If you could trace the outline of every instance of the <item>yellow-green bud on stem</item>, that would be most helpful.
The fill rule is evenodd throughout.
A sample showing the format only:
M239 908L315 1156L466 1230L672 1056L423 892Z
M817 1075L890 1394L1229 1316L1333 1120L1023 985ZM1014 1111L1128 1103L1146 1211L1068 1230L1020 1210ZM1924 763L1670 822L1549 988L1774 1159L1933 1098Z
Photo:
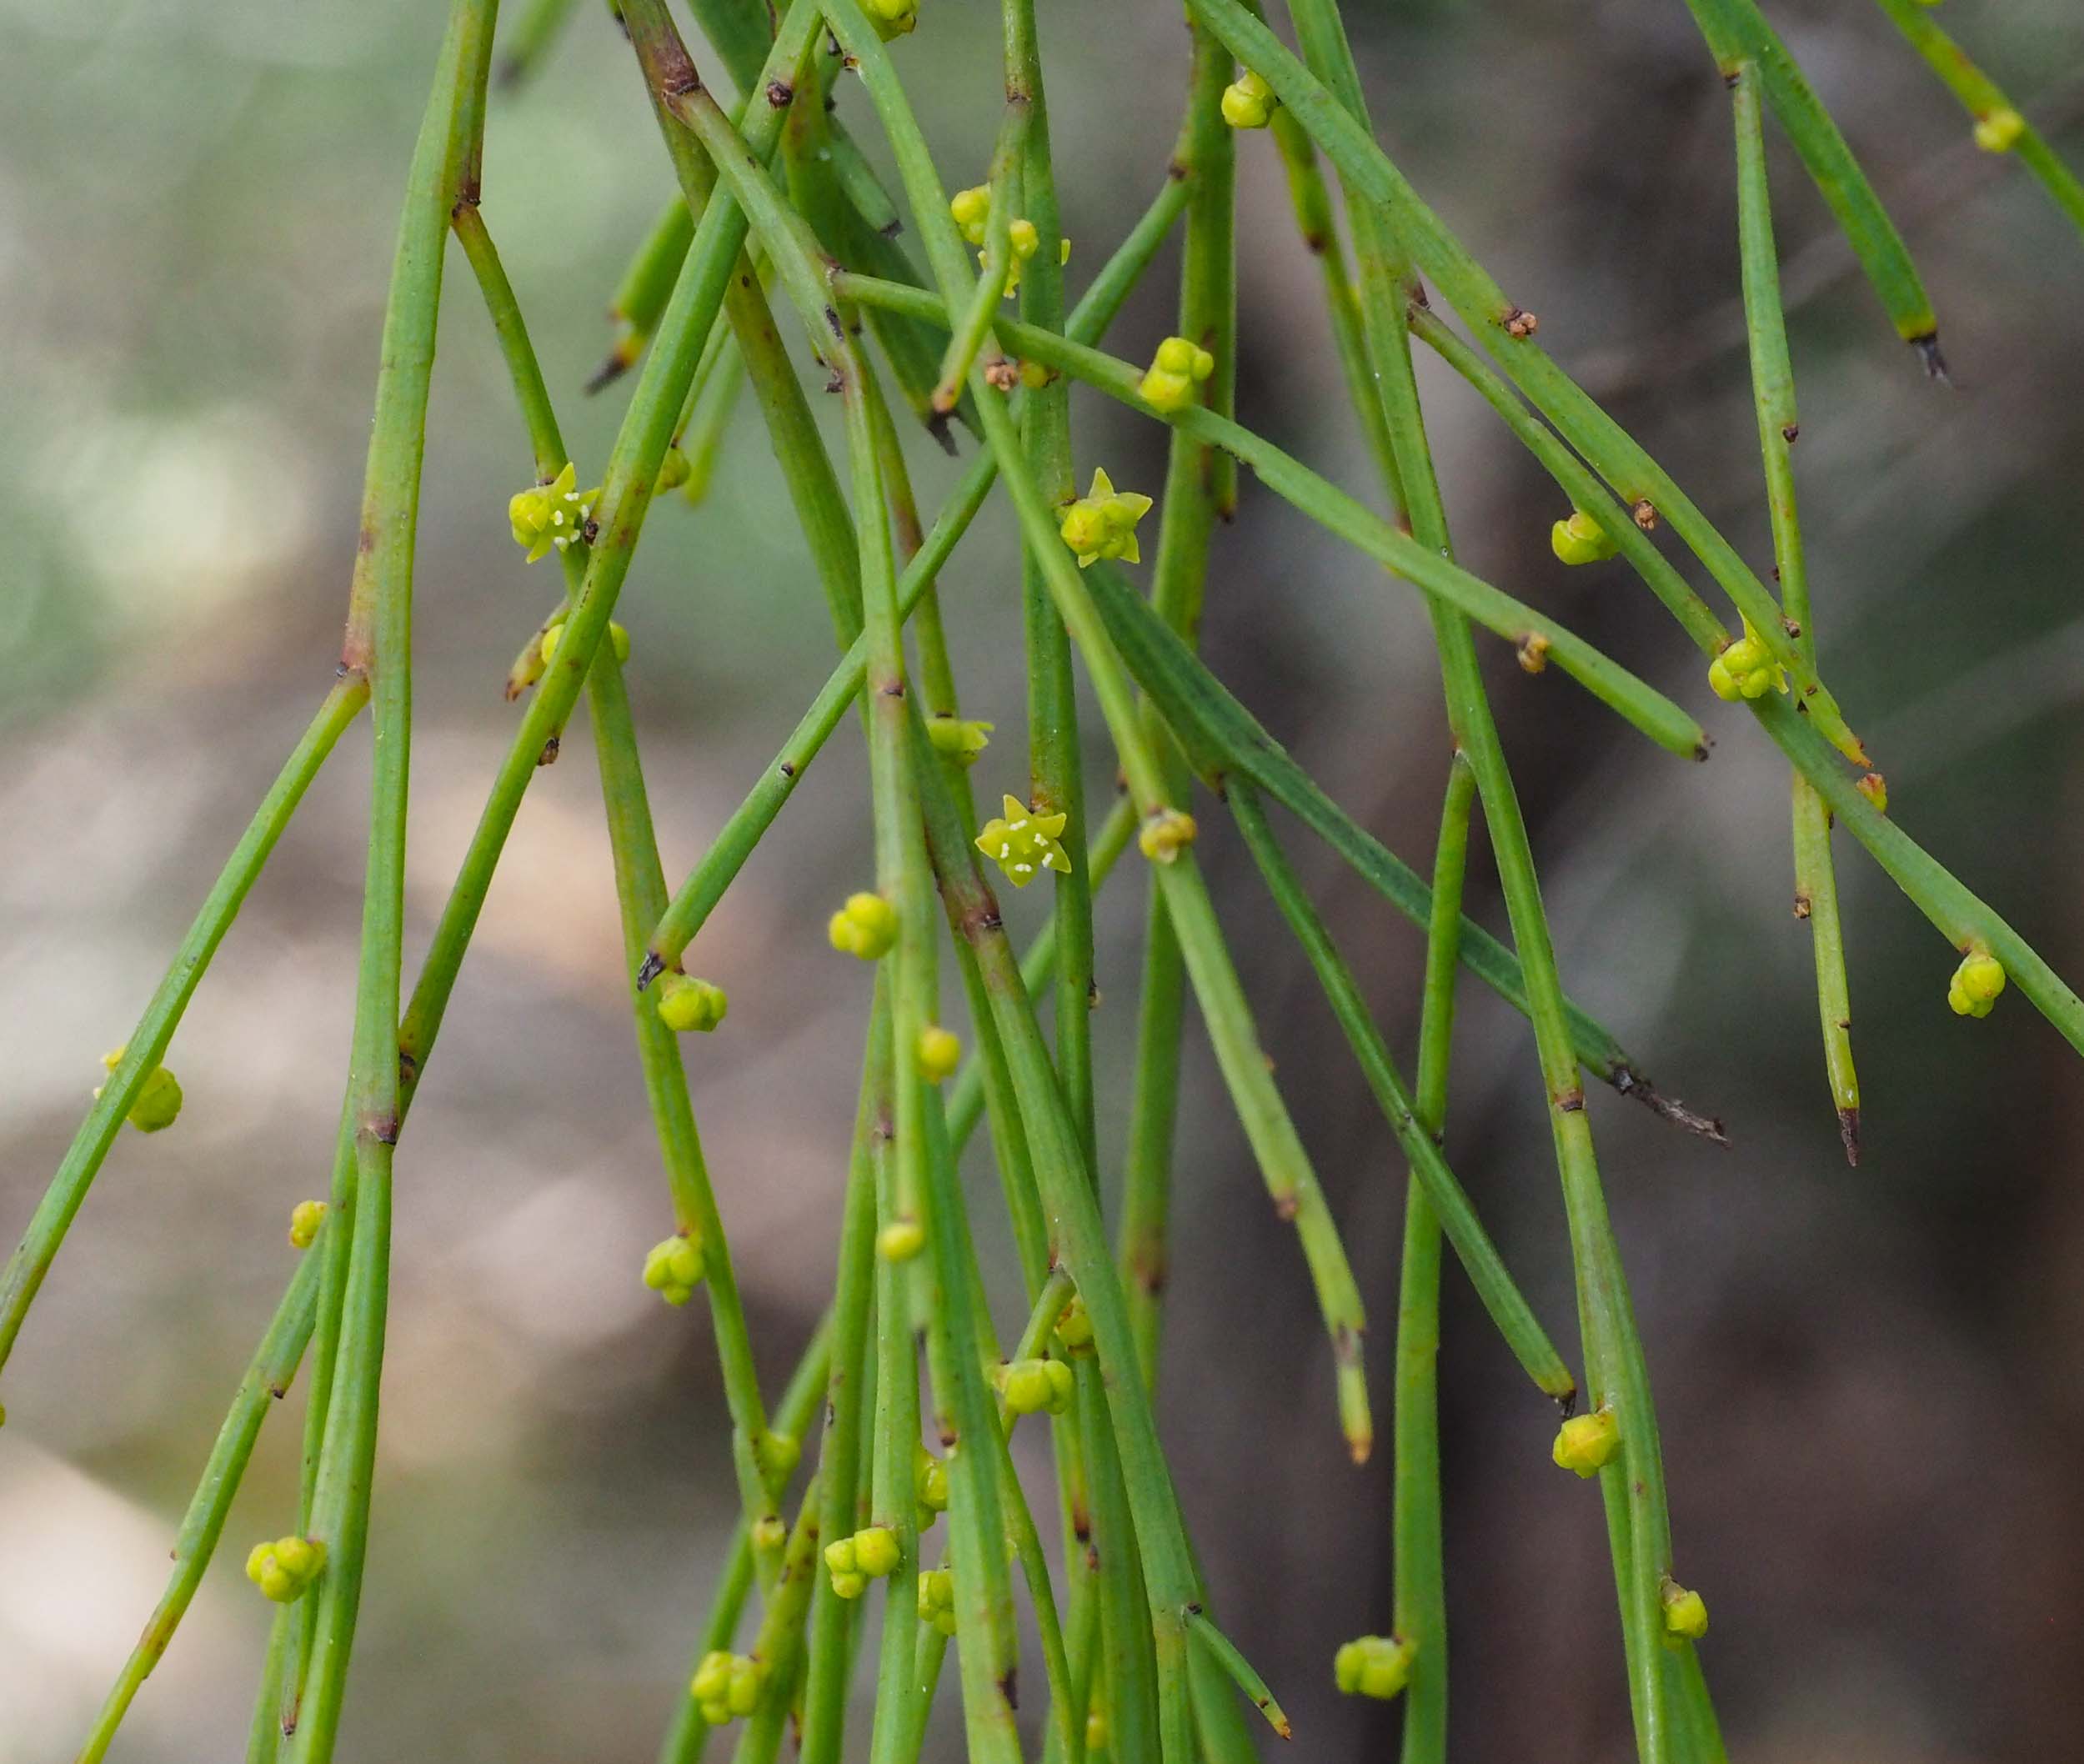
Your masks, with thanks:
M1142 822L1138 836L1139 846L1144 855L1153 862L1169 864L1175 862L1180 852L1193 843L1199 831L1195 818L1181 810L1168 808L1158 811Z
M864 960L877 960L889 951L895 941L898 924L895 911L880 895L861 891L849 896L842 909L834 914L829 923L829 938L833 948Z
M301 1250L308 1248L313 1240L328 1211L327 1203L314 1200L308 1200L299 1203L293 1209L288 1231L288 1240L293 1247Z
M926 725L929 739L937 751L954 759L965 769L974 764L989 743L989 736L996 725L989 720L961 719L943 713L928 719Z
M1566 1421L1560 1428L1552 1449L1553 1461L1560 1467L1570 1469L1581 1478L1591 1478L1617 1454L1621 1442L1618 1420L1611 1409L1604 1407Z
M1551 530L1551 547L1556 557L1566 564L1575 566L1601 561L1615 555L1618 549L1617 544L1592 515L1577 509L1568 518L1554 522Z
M546 668L554 660L565 627L564 622L561 620L543 632L539 645L542 667ZM626 629L618 623L610 621L608 629L609 639L618 664L627 664L631 651L630 639Z
M1159 346L1151 365L1139 384L1139 395L1156 410L1167 414L1184 408L1193 401L1195 386L1211 377L1215 364L1213 355L1186 338L1175 336L1168 338Z
M1957 1015L1976 1018L1987 1017L2006 984L2006 972L2001 963L1986 951L1971 951L1959 965L1950 981L1946 1001Z
M878 1255L885 1261L894 1265L914 1259L924 1247L924 1229L916 1220L901 1219L894 1220L879 1231L876 1241Z
M705 1265L699 1236L691 1234L672 1236L654 1245L646 1255L642 1276L644 1285L659 1293L667 1304L678 1307L687 1304L704 1276Z
M680 1032L709 1032L716 1029L726 1017L729 1003L724 990L710 983L680 974L669 973L660 977L656 993L658 1016L668 1027Z
M861 0L862 10L880 37L886 42L915 29L918 14L918 0Z
M663 457L655 493L662 495L682 486L689 478L690 468L687 456L678 444L669 447Z
M754 1447L754 1461L763 1476L772 1485L784 1484L801 1459L801 1444L794 1434L770 1429L762 1432Z
M250 1552L245 1566L248 1576L271 1601L287 1605L299 1599L324 1567L328 1551L323 1542L296 1536L288 1536L256 1545Z
M1066 1349L1075 1354L1091 1350L1095 1340L1093 1327L1082 1299L1075 1295L1060 1315L1056 1323L1056 1333Z
M750 1716L757 1709L768 1672L766 1663L750 1656L714 1651L703 1657L689 1688L704 1720L713 1726L722 1726L734 1718Z
M179 1115L184 1098L181 1087L168 1067L158 1066L144 1078L126 1118L135 1129L147 1134L160 1131L173 1124ZM103 1055L103 1066L113 1073L127 1051L127 1043ZM98 1100L105 1086L97 1086L93 1094Z
M993 1376L1009 1411L1016 1416L1043 1411L1059 1416L1068 1410L1075 1395L1075 1381L1070 1366L1060 1361L1034 1359L1011 1361L995 1369Z
M1411 1643L1390 1636L1370 1636L1357 1638L1340 1646L1335 1656L1335 1680L1340 1692L1385 1701L1393 1699L1406 1687L1416 1649Z
M939 1025L929 1025L921 1031L917 1049L918 1066L921 1075L931 1083L939 1084L954 1074L959 1067L963 1051L960 1039L953 1032Z
M953 1606L954 1593L951 1570L943 1568L923 1571L918 1580L917 1607L919 1620L930 1623L944 1636L954 1636L956 1626Z
M1777 685L1784 688L1784 676L1765 644L1746 619L1742 637L1730 643L1710 664L1708 673L1710 686L1717 696L1727 701L1756 699Z
M825 1546L823 1555L835 1596L849 1600L860 1596L869 1579L884 1576L894 1571L902 1560L902 1548L894 1531L884 1526L872 1526Z
M1257 73L1248 70L1224 90L1220 105L1223 118L1230 128L1241 130L1265 128L1270 125L1273 113L1280 103L1266 81Z
M1697 1641L1708 1631L1708 1611L1701 1593L1684 1588L1667 1577L1662 1584L1661 1595L1665 1630L1669 1638Z
M949 1463L921 1446L915 1448L914 1471L914 1488L917 1506L932 1514L945 1511L949 1502Z
M2011 151L2024 133L2026 125L2021 113L2009 107L2003 107L1987 113L1976 121L1972 132L1975 144L1986 153L2000 153Z

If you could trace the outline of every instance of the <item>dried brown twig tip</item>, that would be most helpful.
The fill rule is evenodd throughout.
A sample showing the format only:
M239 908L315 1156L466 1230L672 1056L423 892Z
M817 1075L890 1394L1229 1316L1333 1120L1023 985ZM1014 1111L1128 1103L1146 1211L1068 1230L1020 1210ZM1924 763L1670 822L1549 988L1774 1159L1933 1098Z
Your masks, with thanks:
M1908 339L1911 345L1918 352L1928 378L1940 383L1951 385L1951 378L1946 363L1940 348L1936 331Z
M1860 1161L1860 1110L1856 1107L1841 1109L1838 1112L1839 1128L1848 1165L1857 1168Z
M1610 1081L1618 1093L1642 1103L1663 1119L1693 1134L1728 1148L1732 1143L1721 1119L1701 1113L1679 1100L1664 1095L1646 1079L1626 1066L1617 1067Z

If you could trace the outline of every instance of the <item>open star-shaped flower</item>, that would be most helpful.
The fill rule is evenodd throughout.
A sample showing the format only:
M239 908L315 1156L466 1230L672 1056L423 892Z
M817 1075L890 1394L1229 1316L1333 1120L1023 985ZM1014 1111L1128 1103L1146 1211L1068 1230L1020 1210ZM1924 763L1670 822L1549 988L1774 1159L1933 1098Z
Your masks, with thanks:
M513 538L527 552L527 562L536 562L554 549L563 550L583 534L600 494L599 487L584 493L576 489L575 466L569 460L555 479L516 494L509 501L509 516Z
M1079 559L1082 569L1100 557L1134 563L1140 561L1135 527L1153 505L1151 498L1134 492L1116 492L1105 471L1095 468L1088 496L1070 504L1060 527L1060 536Z
M1003 799L1004 814L988 822L974 841L977 849L993 859L1015 888L1024 888L1044 869L1069 874L1072 864L1058 840L1067 824L1067 814L1039 815L1017 799L1007 794Z

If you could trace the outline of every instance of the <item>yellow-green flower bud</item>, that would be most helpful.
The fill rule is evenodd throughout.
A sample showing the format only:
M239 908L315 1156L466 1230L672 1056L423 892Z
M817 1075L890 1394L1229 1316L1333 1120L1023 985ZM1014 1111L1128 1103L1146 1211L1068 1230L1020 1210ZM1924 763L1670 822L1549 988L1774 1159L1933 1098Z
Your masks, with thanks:
M1069 1408L1075 1393L1075 1381L1069 1365L1058 1360L1031 1359L1014 1361L996 1368L993 1376L1011 1414L1022 1415L1045 1411L1055 1416L1064 1413Z
M952 1571L944 1568L923 1571L918 1580L917 1609L920 1621L930 1623L945 1636L954 1636L956 1626L953 1607L954 1594Z
M914 1490L917 1504L930 1514L945 1511L949 1504L949 1462L920 1446L915 1448L914 1467Z
M989 737L996 724L987 720L959 719L944 713L927 719L926 726L929 739L937 751L955 760L964 768L971 767L989 744Z
M912 1260L920 1253L924 1245L924 1228L914 1219L895 1220L879 1231L876 1245L879 1256L885 1262L898 1264Z
M833 948L865 960L878 960L894 945L898 923L894 908L879 895L860 892L852 895L829 923L829 938Z
M1099 1706L1089 1708L1086 1723L1086 1744L1089 1753L1098 1751L1106 1745L1109 1730L1105 1713Z
M895 1570L902 1558L901 1547L894 1532L887 1526L874 1526L858 1531L852 1539L856 1571L872 1578L885 1576Z
M1002 797L1003 814L987 822L974 842L977 849L994 861L1015 888L1024 888L1044 869L1070 874L1072 865L1059 840L1069 820L1065 812L1044 816L1009 794Z
M646 1255L642 1277L645 1286L658 1292L668 1305L677 1307L685 1305L704 1276L705 1265L700 1239L693 1234L669 1237L654 1246Z
M880 38L886 41L911 32L916 27L919 0L861 0L862 8Z
M1756 699L1777 686L1784 689L1784 675L1748 619L1745 620L1743 636L1730 643L1710 664L1708 676L1711 689L1726 701Z
M1150 499L1138 493L1116 492L1105 470L1095 469L1088 495L1069 504L1060 525L1060 534L1085 569L1098 558L1115 559L1131 563L1141 561L1135 530L1137 524L1153 505Z
M247 1576L271 1601L286 1604L298 1600L326 1566L327 1551L323 1542L292 1536L254 1546L246 1561Z
M668 1027L679 1032L712 1032L719 1025L728 1014L729 1000L724 990L710 983L681 974L668 973L661 975L657 984L657 1009L659 1018Z
M126 1118L136 1130L152 1134L173 1125L178 1116L184 1100L181 1087L169 1068L158 1066L143 1080ZM128 1050L125 1043L102 1056L104 1068L113 1073ZM97 1086L92 1095L98 1100L106 1086Z
M1335 1656L1335 1681L1340 1692L1385 1701L1395 1698L1408 1685L1411 1664L1416 1651L1413 1644L1390 1636L1368 1636L1342 1644Z
M1221 98L1221 111L1225 122L1234 129L1256 129L1267 128L1280 102L1265 80L1255 73L1247 70L1234 83L1225 88Z
M728 1691L734 1656L728 1651L714 1651L704 1654L690 1683L690 1692L698 1701L704 1703L723 1701Z
M1951 980L1947 996L1950 1007L1958 1015L1976 1018L1987 1017L2007 982L2003 965L1986 953L1971 953L1961 961Z
M980 185L958 191L950 200L949 211L964 239L973 247L982 247L985 238L990 206L990 192L988 185Z
M1621 1440L1617 1419L1611 1410L1604 1407L1566 1421L1560 1428L1552 1449L1553 1461L1560 1467L1570 1469L1581 1478L1591 1478L1618 1453Z
M1060 1315L1056 1323L1056 1333L1066 1349L1075 1354L1091 1348L1095 1337L1090 1318L1081 1298L1075 1295Z
M1870 771L1856 780L1855 786L1870 802L1877 812L1886 814L1889 800L1886 779L1879 771Z
M554 549L563 551L575 539L582 539L600 494L599 487L582 493L576 487L575 467L569 460L554 479L516 494L509 501L509 519L513 538L526 552L528 563L538 561Z
M541 665L545 669L554 662L566 627L564 622L561 621L544 631L540 641ZM627 664L631 651L630 639L626 629L618 623L610 620L608 629L609 639L619 664Z
M684 485L689 475L690 467L686 455L678 444L669 445L662 459L655 494L664 494Z
M1551 530L1551 545L1555 556L1566 565L1581 565L1603 560L1616 554L1617 544L1594 517L1581 510L1575 510L1570 517L1555 522Z
M1195 839L1198 829L1194 817L1182 811L1168 808L1159 810L1143 822L1139 831L1139 846L1144 855L1154 862L1169 864L1174 863L1181 851Z
M763 1431L754 1447L754 1461L763 1476L772 1485L784 1482L800 1461L802 1446L794 1435L785 1431L769 1429Z
M1166 414L1185 408L1193 400L1195 385L1209 378L1214 371L1214 357L1187 338L1174 336L1160 343L1151 365L1139 384L1139 395L1155 409Z
M959 1067L963 1052L960 1039L953 1032L939 1025L929 1025L921 1032L917 1051L919 1071L929 1082L939 1084L954 1075Z
M292 1210L288 1240L298 1250L307 1249L313 1240L328 1211L327 1203L314 1200L308 1200L299 1203Z
M2002 107L1986 113L1974 124L1973 137L1976 145L1983 151L1993 153L2001 153L2011 150L2025 132L2026 123L2019 112L2009 107Z
M1708 1631L1708 1611L1701 1593L1684 1588L1667 1578L1662 1585L1661 1594L1665 1630L1670 1638L1697 1641Z

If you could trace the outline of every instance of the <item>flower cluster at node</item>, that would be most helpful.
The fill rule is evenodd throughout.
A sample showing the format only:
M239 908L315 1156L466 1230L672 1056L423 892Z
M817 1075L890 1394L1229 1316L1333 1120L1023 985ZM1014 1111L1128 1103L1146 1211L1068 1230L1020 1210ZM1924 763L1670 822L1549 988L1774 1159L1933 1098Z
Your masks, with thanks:
M988 184L961 189L950 198L949 211L964 239L978 250L979 269L983 268L991 208L991 193ZM1010 298L1019 288L1024 263L1036 254L1040 241L1039 229L1025 217L1011 219L1007 228L1009 255L1003 293ZM1060 238L1059 263L1069 261L1070 240Z
M935 1456L922 1446L915 1448L913 1479L919 1529L924 1531L933 1524L937 1516L946 1511L949 1502L949 1461Z
M897 922L894 909L881 895L859 891L848 897L843 907L834 914L828 924L829 939L834 949L865 960L878 960L895 945Z
M268 1600L285 1605L298 1600L325 1566L327 1551L323 1542L292 1536L255 1545L246 1562L246 1574Z
M1396 1697L1406 1687L1416 1650L1411 1643L1389 1636L1367 1636L1342 1644L1334 1657L1335 1680L1340 1692L1385 1701Z
M899 1565L903 1551L894 1532L886 1526L871 1526L826 1546L823 1553L834 1595L845 1601L859 1597L865 1590L868 1580L889 1575Z
M1060 1416L1069 1409L1075 1393L1075 1381L1070 1365L1061 1361L1042 1359L1014 1361L994 1368L991 1376L1009 1410L1014 1416L1041 1412Z
M1080 1353L1092 1349L1095 1337L1091 1321L1082 1298L1075 1294L1058 1317L1055 1327L1058 1336L1068 1351Z
M953 1606L954 1594L952 1571L944 1568L923 1571L918 1581L917 1610L920 1621L929 1623L944 1636L953 1636L957 1630Z
M1181 851L1194 842L1198 830L1195 819L1185 812L1167 807L1156 811L1142 823L1138 834L1139 848L1145 856L1154 862L1168 864L1175 862Z
M126 1118L139 1131L148 1134L159 1131L173 1125L181 1111L184 1095L171 1070L158 1065L143 1080ZM112 1074L120 1064L127 1050L127 1043L104 1054L102 1063ZM106 1086L97 1086L92 1094L98 1100Z
M1708 670L1709 684L1718 697L1728 701L1756 699L1772 689L1786 690L1786 675L1747 618L1744 622L1744 636L1729 644L1711 663Z
M1088 495L1070 504L1060 524L1060 535L1085 569L1100 558L1138 563L1141 557L1135 537L1136 524L1153 505L1151 499L1138 493L1115 491L1105 471L1095 468Z
M765 1662L750 1656L718 1651L705 1654L692 1679L691 1691L704 1721L712 1726L723 1726L735 1717L750 1716L757 1709L768 1674Z
M642 1278L645 1286L659 1293L667 1304L677 1307L686 1305L704 1278L706 1267L699 1235L691 1233L672 1236L658 1243L646 1254Z
M1167 414L1184 408L1193 401L1195 386L1210 379L1215 366L1213 354L1185 338L1174 336L1163 340L1138 388L1139 395L1156 410Z
M545 669L553 663L566 627L564 619L561 619L543 632L539 645L542 668ZM618 623L610 620L608 629L608 637L619 664L627 664L631 651L630 638L627 630ZM539 677L540 669L535 677Z
M989 820L974 842L977 849L994 861L1015 888L1024 888L1042 869L1051 869L1069 874L1073 866L1059 841L1068 821L1068 814L1039 814L1009 794L1003 797L1003 814Z
M681 974L669 972L661 975L656 984L657 1012L662 1022L677 1032L712 1032L722 1023L729 1010L729 997L724 989L709 982Z
M600 494L599 486L582 493L576 488L575 466L569 460L554 479L515 494L509 500L509 519L513 538L527 554L527 562L537 562L554 549L562 551L576 539L582 539Z
M1553 1461L1560 1467L1570 1469L1581 1478L1591 1478L1616 1456L1621 1442L1617 1418L1611 1409L1604 1407L1566 1421L1560 1426L1552 1451Z
M1986 953L1971 953L1961 961L1950 980L1946 1002L1957 1015L1976 1018L1987 1017L2006 984L2006 974L2000 961Z

